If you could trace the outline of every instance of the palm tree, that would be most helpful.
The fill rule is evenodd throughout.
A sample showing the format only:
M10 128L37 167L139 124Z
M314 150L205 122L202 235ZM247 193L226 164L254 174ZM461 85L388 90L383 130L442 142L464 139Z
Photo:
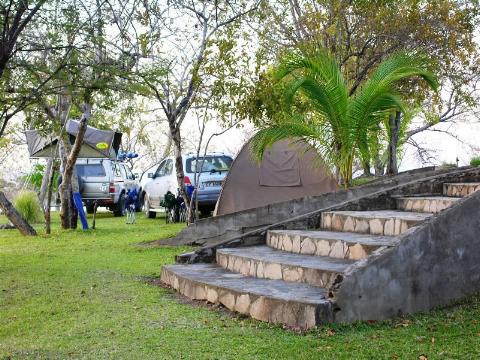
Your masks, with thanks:
M369 136L380 128L378 124L393 111L402 111L405 107L395 87L400 82L413 77L423 78L432 89L437 90L438 86L435 76L426 69L426 57L406 52L396 53L380 64L369 79L364 82L354 95L350 96L348 86L335 60L324 50L314 56L292 55L282 61L273 71L276 86L281 86L287 110L275 117L274 121L261 125L259 130L253 137L251 148L253 156L260 161L265 150L278 140L295 137L306 141L319 150L325 160L338 171L342 183L348 186L351 182L354 159L358 157L365 159L369 159ZM299 107L303 111L296 111Z

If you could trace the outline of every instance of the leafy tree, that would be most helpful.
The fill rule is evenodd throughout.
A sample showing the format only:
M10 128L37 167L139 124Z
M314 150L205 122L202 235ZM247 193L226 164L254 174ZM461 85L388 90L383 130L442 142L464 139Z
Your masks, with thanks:
M273 71L274 80L281 85L285 105L280 114L274 117L272 121L262 125L252 140L252 150L257 159L261 159L264 151L278 140L291 137L302 138L317 148L326 160L336 167L343 184L347 185L351 184L353 164L357 156L363 159L370 157L369 142L370 133L376 131L378 124L393 111L404 109L405 105L396 87L400 82L416 77L423 78L430 87L436 90L438 85L434 75L425 68L426 60L424 56L408 52L399 52L392 55L378 66L367 81L362 82L355 93L349 95L349 88L335 59L324 50L314 55L288 55Z
M344 78L350 85L348 94L354 94L362 83L383 59L400 50L414 51L421 48L429 57L429 68L439 76L440 92L431 94L429 87L421 83L413 87L406 83L402 91L409 108L424 108L418 114L423 121L418 127L405 129L403 140L409 143L411 138L437 124L462 119L467 114L475 116L474 108L480 99L479 49L474 37L478 23L480 11L477 1L435 0L418 1L414 0L387 1L383 0L281 0L262 3L263 7L257 29L260 43L257 54L260 63L268 64L294 49L315 53L318 49L327 48L341 68ZM396 154L388 154L388 148L401 148L400 144L381 144L378 157L373 159L381 167L395 168ZM397 122L401 125L382 129L388 131L404 128L403 123L409 120L402 111ZM383 137L384 141L399 139L400 135L391 133Z
M139 89L140 93L155 99L161 109L163 117L167 121L169 134L172 143L178 187L186 204L189 204L185 189L182 156L182 126L191 108L204 108L215 99L219 116L226 117L232 107L227 98L231 96L238 96L239 91L243 88L239 74L240 56L245 53L235 54L235 30L240 27L241 20L256 10L260 1L256 0L202 2L183 0L171 1L167 13L155 1L146 7L141 21L150 32L141 36L143 53L147 60L136 75L142 79L145 89ZM150 30L159 23L164 27L163 38ZM172 49L166 53L160 44L165 44ZM237 75L237 80L231 79Z

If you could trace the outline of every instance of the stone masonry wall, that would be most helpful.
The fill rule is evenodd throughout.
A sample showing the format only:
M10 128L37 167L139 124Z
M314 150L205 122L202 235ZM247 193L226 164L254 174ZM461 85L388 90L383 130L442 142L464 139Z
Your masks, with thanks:
M399 245L391 249L379 251L368 258L357 263L347 270L343 281L337 290L332 293L336 304L335 321L346 322L357 320L378 320L429 309L480 291L480 238L477 234L480 230L480 191L470 197L461 200L451 207L427 220L416 228L411 229L399 237Z

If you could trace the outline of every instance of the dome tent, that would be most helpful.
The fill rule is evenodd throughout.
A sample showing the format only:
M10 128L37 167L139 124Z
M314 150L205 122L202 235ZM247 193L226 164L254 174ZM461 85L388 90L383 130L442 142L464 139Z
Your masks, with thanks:
M308 196L313 196L337 190L339 186L330 171L325 165L319 153L307 143L300 140L289 139L276 142L272 147L266 150L260 164L253 160L250 150L250 141L245 144L234 161L225 180L216 208L215 215L222 215L263 206L270 204Z

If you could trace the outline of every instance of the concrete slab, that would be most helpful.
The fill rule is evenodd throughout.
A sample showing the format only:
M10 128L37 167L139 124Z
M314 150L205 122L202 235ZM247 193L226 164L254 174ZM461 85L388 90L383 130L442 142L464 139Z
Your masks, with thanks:
M333 321L333 307L331 302L326 299L326 291L321 288L299 283L289 283L279 280L269 280L254 278L232 273L211 264L193 264L191 265L179 265L163 266L161 276L162 282L172 287L182 294L192 299L208 301L214 303L219 303L231 310L248 315L255 319L280 324L307 329L312 328L320 324Z
M458 197L434 196L410 196L408 197L396 197L397 208L400 210L418 212L424 212L437 213L444 210L462 198Z
M423 221L434 214L430 213L410 212L394 210L378 210L374 211L330 211L322 213L321 223L322 229L327 230L362 233L375 235L394 236L400 235L410 228Z
M395 238L391 236L385 236L346 232L319 231L303 230L272 230L267 233L266 242L268 246L276 249L295 253L308 255L327 256L335 258L355 260L359 260L366 257L375 250L384 246L393 246L395 243Z
M392 246L394 243L394 238L390 236L385 236L345 232L340 232L316 230L269 230L270 234L294 236L307 237L316 240L332 240L341 241L354 244L358 243L371 246Z
M331 211L327 213L347 216L351 216L360 218L371 219L400 219L410 221L422 221L433 215L430 213L424 213L410 212L394 210L376 210L374 211Z
M326 291L322 288L300 283L288 283L282 280L270 280L251 277L228 271L214 264L210 264L200 263L201 264L178 265L169 265L162 268L179 276L197 283L200 283L234 291L241 294L245 293L272 298L279 300L299 302L307 304L322 304L326 302Z
M347 267L355 262L354 260L342 259L325 256L316 256L299 254L277 250L267 246L254 246L250 247L245 247L226 249L218 249L216 255L218 264L228 270L246 275L260 278L275 279L280 279L285 281L307 283L311 285L323 287L328 287L345 271Z
M297 254L273 249L267 246L251 246L253 247L230 248L217 250L217 253L250 259L259 261L282 264L289 266L295 266L322 270L336 272L343 272L348 266L354 262L353 260L341 259L336 259L325 256L317 256Z

